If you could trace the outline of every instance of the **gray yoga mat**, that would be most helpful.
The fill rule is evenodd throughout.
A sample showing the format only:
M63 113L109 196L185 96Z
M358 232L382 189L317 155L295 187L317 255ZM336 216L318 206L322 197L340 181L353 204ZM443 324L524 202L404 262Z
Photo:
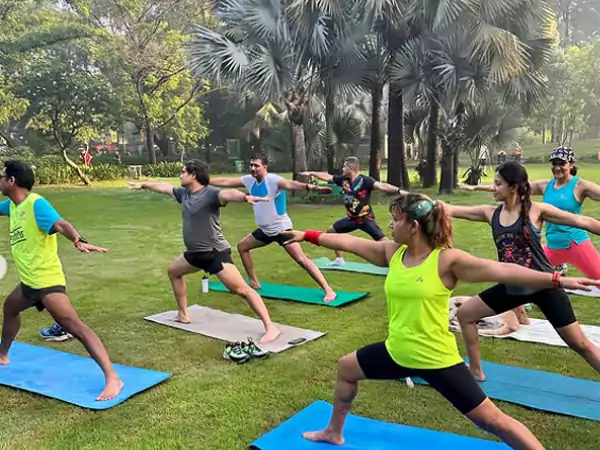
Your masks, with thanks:
M169 311L146 317L145 319L153 322L228 342L247 341L250 336L257 344L264 331L263 323L258 319L238 314L233 314L198 305L188 306L188 313L193 323L185 324L173 320L178 311ZM275 323L281 332L278 338L269 344L261 344L260 347L274 353L279 353L322 337L325 333ZM292 344L288 342L299 338L305 338L301 344Z

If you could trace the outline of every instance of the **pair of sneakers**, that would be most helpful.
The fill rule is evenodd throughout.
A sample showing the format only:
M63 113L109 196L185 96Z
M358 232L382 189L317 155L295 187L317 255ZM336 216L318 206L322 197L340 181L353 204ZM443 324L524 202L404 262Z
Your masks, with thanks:
M59 342L67 340L73 337L70 333L66 332L58 323L54 323L51 327L47 328L42 328L40 331L40 335L45 341Z
M239 364L244 363L252 359L264 359L268 357L270 353L263 349L253 342L252 338L249 337L247 342L244 341L226 344L223 354L223 358L230 360Z

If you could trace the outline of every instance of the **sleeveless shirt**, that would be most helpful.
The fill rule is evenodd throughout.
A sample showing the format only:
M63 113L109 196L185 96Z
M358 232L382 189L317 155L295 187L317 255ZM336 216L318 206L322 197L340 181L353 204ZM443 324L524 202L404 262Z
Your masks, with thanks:
M58 254L57 234L46 234L40 229L36 220L34 206L35 202L43 197L35 193L29 193L25 200L17 205L10 201L10 221L9 225L10 235L10 243L13 259L22 283L32 288L39 289L59 285L63 286L67 283Z
M579 177L573 176L567 184L559 188L555 188L555 178L552 178L547 185L543 197L544 202L552 205L561 210L575 214L581 214L582 203L578 201L575 195L575 190ZM590 239L589 234L584 230L565 225L561 225L548 222L546 224L546 238L549 249L568 249L573 241L578 244Z
M402 261L408 246L401 246L390 260L388 274L384 284L389 320L388 337L385 342L386 348L392 359L400 366L417 369L436 369L450 367L463 361L459 353L455 336L449 330L449 301L452 291L445 286L439 276L438 263L441 249L434 249L421 265L407 268Z
M494 240L498 254L498 260L501 262L514 263L537 271L553 273L554 269L545 254L542 247L540 237L540 232L529 222L529 227L531 231L531 236L529 242L522 243L523 220L520 216L514 223L506 227L500 225L500 214L504 205L500 205L494 212L491 225ZM529 295L542 289L521 286L507 285L507 292L511 295Z

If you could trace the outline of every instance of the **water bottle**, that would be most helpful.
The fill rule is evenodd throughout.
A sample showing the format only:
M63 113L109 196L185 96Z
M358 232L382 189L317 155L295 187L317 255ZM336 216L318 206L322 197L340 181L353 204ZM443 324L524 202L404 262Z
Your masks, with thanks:
M202 279L202 292L204 293L208 293L209 291L209 280L207 276L205 274Z

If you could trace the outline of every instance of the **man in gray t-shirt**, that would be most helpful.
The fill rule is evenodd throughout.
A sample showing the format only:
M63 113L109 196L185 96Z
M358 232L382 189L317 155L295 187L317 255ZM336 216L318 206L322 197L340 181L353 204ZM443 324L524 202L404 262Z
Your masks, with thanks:
M177 202L182 205L183 239L188 253L201 252L211 252L215 250L219 252L225 251L230 249L230 245L224 237L220 227L220 208L223 206L219 198L219 190L211 186L207 186L197 191L192 192L183 187L173 188L173 195Z
M168 273L178 305L178 313L174 320L184 323L191 323L187 310L187 297L184 276L202 270L210 274L215 274L228 289L244 298L263 322L266 332L258 343L267 343L275 339L281 333L271 321L266 307L260 295L245 282L232 260L231 249L220 228L220 208L232 202L253 204L260 202L269 201L269 199L248 195L236 189L217 189L209 185L210 179L207 165L199 161L193 160L185 163L180 175L181 187L174 188L170 183L129 183L132 189L145 189L170 196L182 205L183 237L186 250L168 266Z

